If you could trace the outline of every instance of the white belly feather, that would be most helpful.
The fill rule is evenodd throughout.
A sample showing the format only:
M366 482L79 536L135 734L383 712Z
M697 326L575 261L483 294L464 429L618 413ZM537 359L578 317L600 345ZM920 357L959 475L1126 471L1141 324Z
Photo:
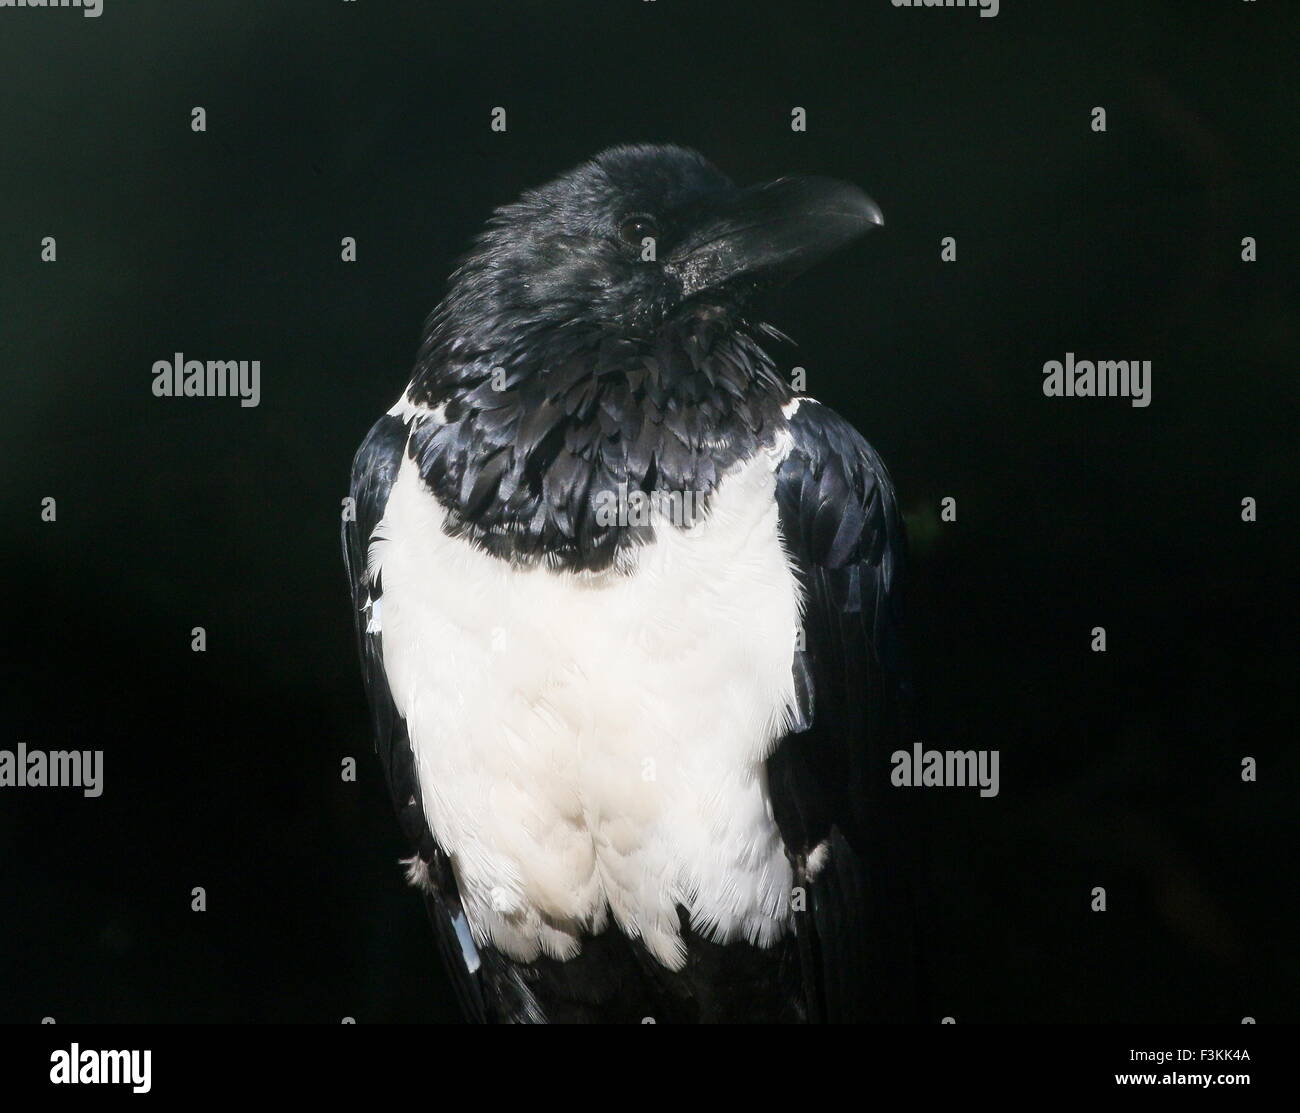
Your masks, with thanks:
M688 909L693 926L717 940L747 939L765 946L788 929L792 875L767 797L763 763L787 725L793 699L792 656L801 600L778 534L772 453L761 453L722 481L703 524L687 531L660 524L654 542L638 551L632 572L585 574L516 568L442 532L444 513L408 459L402 466L370 554L383 573L382 642L391 692L409 728L426 814L439 843L450 855L473 934L516 959L574 956L582 933L602 930L609 916L673 970L684 962L676 907Z

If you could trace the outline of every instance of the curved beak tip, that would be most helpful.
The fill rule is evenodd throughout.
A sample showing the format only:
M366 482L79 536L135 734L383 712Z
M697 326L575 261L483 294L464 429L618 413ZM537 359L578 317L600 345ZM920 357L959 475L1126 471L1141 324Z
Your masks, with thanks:
M881 227L885 223L883 213L879 205L864 192L855 186L845 184L840 187L836 208L843 206L861 226L864 232L873 227Z
M820 213L824 219L829 218L840 225L842 233L852 237L863 234L873 228L883 226L885 222L881 207L858 187L843 182L828 181L821 185L821 198L810 208L813 215Z

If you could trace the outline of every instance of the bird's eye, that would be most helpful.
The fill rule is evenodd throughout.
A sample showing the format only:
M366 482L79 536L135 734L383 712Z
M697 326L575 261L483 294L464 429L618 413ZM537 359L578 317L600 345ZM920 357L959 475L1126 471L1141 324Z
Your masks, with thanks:
M658 230L653 218L643 214L638 214L624 218L619 229L620 238L626 243L632 246L640 247L646 238L657 238Z

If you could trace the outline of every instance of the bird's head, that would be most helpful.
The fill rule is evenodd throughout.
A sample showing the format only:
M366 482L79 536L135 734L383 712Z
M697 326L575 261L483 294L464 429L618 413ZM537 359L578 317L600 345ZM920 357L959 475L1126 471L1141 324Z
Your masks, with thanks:
M497 211L450 283L449 293L432 317L405 400L411 412L431 415L413 423L410 450L424 480L454 516L448 529L502 558L597 571L652 534L650 526L603 522L598 497L616 491L691 493L704 505L726 470L775 442L791 392L745 316L754 292L790 277L882 221L876 206L854 186L822 178L790 178L739 189L700 155L674 146L615 147Z
M547 330L587 330L629 339L650 337L668 321L692 314L739 314L756 291L791 277L883 221L878 207L855 186L825 178L791 177L740 189L703 157L679 146L617 146L497 210L453 280L443 313L446 330L491 344L488 334L507 328L535 336Z

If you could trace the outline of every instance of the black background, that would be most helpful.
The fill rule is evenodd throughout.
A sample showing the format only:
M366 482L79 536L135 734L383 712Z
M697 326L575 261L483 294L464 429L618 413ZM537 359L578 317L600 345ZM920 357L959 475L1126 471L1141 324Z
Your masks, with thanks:
M105 15L0 8L0 352L8 715L1 747L104 749L106 791L0 789L0 1021L442 1020L454 1014L419 905L394 864L403 849L371 750L336 533L351 451L405 385L421 326L458 254L492 208L614 142L673 141L696 146L741 183L801 170L855 180L881 203L888 226L776 298L767 316L800 342L777 358L808 368L808 392L849 416L890 462L913 535L912 637L929 746L999 749L1003 792L930 791L935 1018L1044 1021L1295 1020L1298 977L1293 512L1297 503L1295 254L1296 8L1280 1L1003 2L1000 16L863 3L282 0L105 0ZM1153 361L1152 405L1042 396L1042 363L1065 355ZM178 351L197 359L260 359L263 403L153 397L151 366ZM39 262L44 235L58 237L58 263ZM1240 261L1244 235L1259 238L1259 262ZM359 261L340 262L341 237L357 237ZM1094 885L1108 888L1109 912L1089 911ZM958 522L938 521L942 497L958 499ZM1109 652L1089 651L1094 625L1107 627ZM58 498L57 523L39 521L42 497ZM207 108L208 133L190 131L192 106ZM794 105L808 109L808 133L790 131ZM939 262L945 235L957 237L958 262ZM488 128L495 105L509 110L505 135ZM1240 781L1245 755L1259 760L1258 783ZM1108 109L1107 133L1090 130L1092 106ZM1258 499L1259 522L1240 521L1244 496ZM190 888L202 885L209 911L190 912ZM346 756L358 758L359 783L339 779ZM207 628L208 652L189 651L195 625Z

